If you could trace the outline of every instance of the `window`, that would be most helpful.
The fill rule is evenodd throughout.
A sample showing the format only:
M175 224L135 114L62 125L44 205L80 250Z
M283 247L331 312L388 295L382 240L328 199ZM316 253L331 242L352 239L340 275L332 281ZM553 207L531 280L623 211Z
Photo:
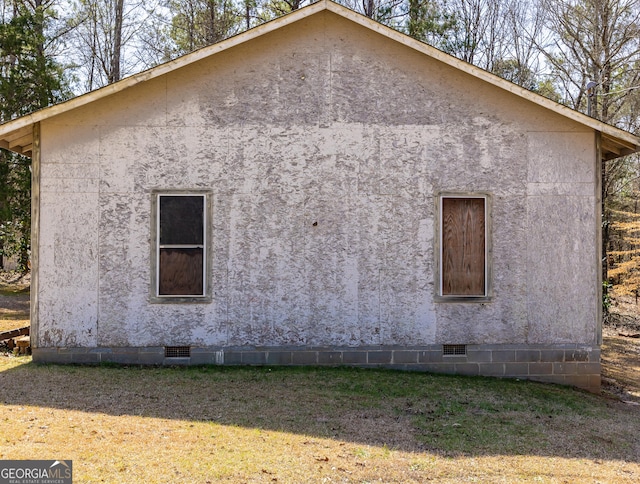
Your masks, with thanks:
M155 285L155 297L160 299L173 298L204 298L207 293L206 265L207 239L206 223L207 217L207 194L181 193L157 193L155 197Z
M486 298L488 294L487 245L487 195L474 196L442 195L440 199L440 262L439 266L440 278L440 295L444 298L458 297L463 298Z

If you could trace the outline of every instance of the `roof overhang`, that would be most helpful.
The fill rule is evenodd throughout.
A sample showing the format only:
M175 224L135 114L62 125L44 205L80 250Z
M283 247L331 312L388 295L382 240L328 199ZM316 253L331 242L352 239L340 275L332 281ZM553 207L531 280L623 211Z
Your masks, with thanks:
M117 93L137 84L159 77L170 72L246 42L325 10L332 12L439 61L515 95L548 109L585 126L601 134L601 147L603 159L607 160L631 154L640 151L640 138L628 132L597 120L528 90L416 40L329 0L320 0L310 5L230 38L124 79L120 81L62 103L51 106L0 125L0 147L31 157L33 149L33 126L37 123Z

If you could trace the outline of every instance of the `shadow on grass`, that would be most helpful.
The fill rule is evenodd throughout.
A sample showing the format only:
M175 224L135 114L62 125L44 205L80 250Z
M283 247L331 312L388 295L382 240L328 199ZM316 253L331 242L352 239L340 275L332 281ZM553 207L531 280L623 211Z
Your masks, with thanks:
M168 368L103 366L96 367L24 364L0 372L0 401L5 405L29 406L93 412L126 417L130 415L205 422L295 433L410 451L429 451L447 455L533 455L622 460L640 463L640 409L569 388L526 382L485 378L448 376L387 370L365 370L346 368L191 367Z

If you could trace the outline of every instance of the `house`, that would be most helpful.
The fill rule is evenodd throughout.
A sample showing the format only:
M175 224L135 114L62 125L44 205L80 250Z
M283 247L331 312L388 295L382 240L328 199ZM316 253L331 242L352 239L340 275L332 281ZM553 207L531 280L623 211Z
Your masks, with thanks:
M66 363L355 365L521 378L569 384L595 391L600 387L601 299L600 173L603 161L640 150L640 139L514 85L326 0L322 1L234 37L93 92L0 125L0 146L33 157L32 313L33 361Z

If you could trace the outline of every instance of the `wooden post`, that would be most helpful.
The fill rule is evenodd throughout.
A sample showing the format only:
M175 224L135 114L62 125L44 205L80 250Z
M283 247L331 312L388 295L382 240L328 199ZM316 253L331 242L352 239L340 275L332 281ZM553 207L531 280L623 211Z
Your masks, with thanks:
M41 130L40 123L38 122L33 125L33 144L32 157L31 212L31 276L30 299L30 328L31 348L37 348L39 339L38 335L39 319L38 321L39 265L39 243L40 221L40 184L41 162Z

